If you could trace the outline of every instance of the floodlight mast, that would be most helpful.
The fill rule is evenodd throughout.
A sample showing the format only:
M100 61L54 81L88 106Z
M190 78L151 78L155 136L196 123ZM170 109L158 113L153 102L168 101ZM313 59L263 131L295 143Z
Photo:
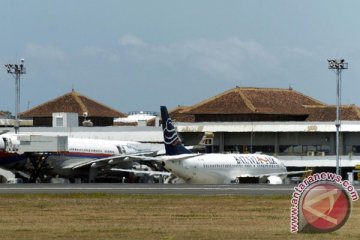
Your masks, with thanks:
M15 122L14 126L15 130L15 133L18 133L20 124L19 123L19 115L18 117L20 110L20 80L21 74L25 74L26 73L26 69L24 65L24 59L21 59L21 64L6 64L5 67L7 71L9 74L13 75L13 76L15 80Z
M339 133L341 124L340 119L340 114L341 94L341 74L342 70L347 69L348 69L348 63L343 59L338 60L334 59L329 59L328 62L329 65L328 68L329 69L335 70L337 77L337 91L336 112L336 119L335 123L336 129L336 174L339 175L341 174L339 164L340 159L339 158Z

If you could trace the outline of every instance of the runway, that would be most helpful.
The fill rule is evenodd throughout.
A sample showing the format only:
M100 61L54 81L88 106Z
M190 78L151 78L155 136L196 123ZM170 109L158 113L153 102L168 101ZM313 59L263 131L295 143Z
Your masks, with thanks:
M291 196L294 190L295 185L280 185L258 184L241 184L221 185L169 184L123 184L119 183L113 184L98 184L100 183L92 184L85 183L81 184L0 184L0 194L59 194L82 193L100 193L123 194L154 194L159 195L163 194L174 195L180 194L197 195L287 195Z

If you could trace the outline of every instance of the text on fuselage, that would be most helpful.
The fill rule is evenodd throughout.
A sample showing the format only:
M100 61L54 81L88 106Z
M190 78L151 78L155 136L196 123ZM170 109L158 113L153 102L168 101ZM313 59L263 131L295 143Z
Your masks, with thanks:
M236 160L237 164L250 165L266 165L277 164L277 163L272 157L266 156L234 156L235 160Z

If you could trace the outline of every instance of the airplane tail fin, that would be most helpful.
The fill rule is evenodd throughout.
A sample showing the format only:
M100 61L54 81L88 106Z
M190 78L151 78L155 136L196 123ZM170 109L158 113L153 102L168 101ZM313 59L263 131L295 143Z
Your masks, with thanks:
M166 107L161 105L160 109L161 111L162 125L166 155L174 155L187 154L192 153L192 152L184 147L181 142L173 125L171 118L170 118Z

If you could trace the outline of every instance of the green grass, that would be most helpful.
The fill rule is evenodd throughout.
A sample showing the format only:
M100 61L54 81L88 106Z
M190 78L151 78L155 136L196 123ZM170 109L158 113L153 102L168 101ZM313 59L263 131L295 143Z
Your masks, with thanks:
M0 195L0 233L1 239L305 239L360 239L358 228L360 217L360 207L358 203L354 202L352 215L344 227L333 233L321 234L291 234L289 230L290 204L290 196L266 196L262 197L226 196L199 196L177 195L125 195L103 194L63 194L55 195L40 194L17 195Z

